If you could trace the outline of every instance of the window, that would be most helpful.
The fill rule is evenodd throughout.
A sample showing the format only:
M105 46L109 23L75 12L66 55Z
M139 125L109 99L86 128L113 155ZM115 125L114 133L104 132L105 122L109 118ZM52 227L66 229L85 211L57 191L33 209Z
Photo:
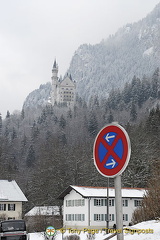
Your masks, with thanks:
M101 214L94 214L94 221L101 221Z
M101 199L94 199L94 206L101 206Z
M0 204L0 211L6 211L6 204Z
M14 231L26 231L26 229L25 222L23 220L19 220L15 222L15 221L5 221L1 223L1 231L4 232L10 232L12 229L12 233ZM11 219L9 220L13 219L14 220L14 218L9 217L8 220Z
M15 204L8 204L8 211L15 211Z
M75 202L75 206L84 206L85 204L85 200L83 199L76 199Z
M66 214L66 221L74 221L74 214Z
M109 206L114 206L114 199L109 199Z
M128 214L123 214L123 221L128 221Z
M126 200L124 199L122 203L123 203L123 207L128 207L128 200Z
M136 207L141 206L141 200L134 200L134 206Z
M107 206L107 199L94 199L94 206ZM109 206L114 206L114 199L109 199Z
M75 214L75 221L85 221L85 214Z
M114 221L114 214L109 214L109 221Z
M107 214L94 214L94 221L107 221ZM109 221L114 221L114 214L109 214Z
M79 206L85 206L85 199L77 199L75 200L66 200L66 207L70 207Z

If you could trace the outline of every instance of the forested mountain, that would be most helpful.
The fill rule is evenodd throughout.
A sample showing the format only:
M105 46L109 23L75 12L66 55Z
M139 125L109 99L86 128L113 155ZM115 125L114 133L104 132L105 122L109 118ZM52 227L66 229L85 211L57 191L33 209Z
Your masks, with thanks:
M26 209L39 205L50 204L48 205L60 204L56 198L68 185L72 184L98 186L106 186L104 179L97 171L93 163L93 157L92 150L95 137L99 130L107 124L114 121L119 123L124 126L130 136L132 149L131 159L127 168L123 175L123 185L133 187L145 187L152 174L152 166L159 162L160 150L159 145L160 127L160 76L159 78L160 54L160 4L158 4L154 11L145 18L137 23L127 25L121 29L114 35L94 46L88 45L83 45L79 47L72 59L69 72L77 83L77 97L75 106L72 110L64 106L53 106L48 102L52 85L48 83L40 86L40 88L29 94L25 101L21 114L15 113L11 115L8 111L5 119L0 118L0 165L1 179L15 179L26 195L29 201L26 205ZM114 184L110 179L110 185Z
M83 44L78 48L73 57L68 71L72 74L73 79L77 82L77 86L78 94L87 101L91 98L91 96L96 94L100 97L108 97L109 92L113 89L122 88L126 82L130 82L135 74L138 78L143 78L144 72L148 77L153 73L156 68L160 66L160 26L160 4L158 4L152 12L145 18L136 23L127 25L118 30L116 34L103 41L98 44L94 45Z
M41 84L39 88L40 89L37 89L31 92L27 97L23 105L23 109L27 110L28 109L32 108L33 110L34 106L36 108L41 106L42 107L46 106L48 104L51 93L51 83L49 82L45 84Z
M151 79L144 78L140 79L134 76L131 82L125 85L124 89L111 91L109 99L100 99L96 96L92 97L87 105L83 98L77 97L75 107L71 110L66 107L62 107L47 105L37 109L38 114L34 116L32 108L22 110L21 114L16 113L12 115L8 112L5 120L0 119L0 165L1 179L15 179L26 195L29 201L25 209L26 210L36 205L40 205L49 204L49 205L60 204L56 198L68 185L72 184L98 186L106 186L104 179L97 171L94 165L92 152L94 140L97 133L103 126L110 122L115 121L124 126L130 136L132 149L131 159L128 167L123 175L123 185L134 187L145 187L151 174L152 165L159 160L160 152L159 144L160 128L160 111L158 105L160 98L159 88L160 84L159 69L156 69ZM110 181L111 186L114 183Z
M160 24L160 4L158 4L152 12L145 18L136 23L128 24L117 31L116 34L111 36L107 39L100 42L99 44L93 45L84 44L79 47L72 58L69 68L67 72L71 73L72 77L76 82L78 95L84 99L88 103L92 96L96 95L100 98L107 98L111 90L116 89L122 89L126 82L130 83L134 75L142 79L145 73L148 78L152 75L156 68L160 66ZM50 96L51 87L50 83L42 85L38 89L29 94L24 104L24 108L31 106L35 107L45 104Z

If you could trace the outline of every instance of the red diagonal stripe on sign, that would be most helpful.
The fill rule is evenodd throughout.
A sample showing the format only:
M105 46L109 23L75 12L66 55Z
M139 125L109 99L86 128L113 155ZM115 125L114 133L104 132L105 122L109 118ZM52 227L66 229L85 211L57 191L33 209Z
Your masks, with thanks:
M120 138L119 136L116 136L112 144L113 145L109 145L106 140L102 138L101 141L101 142L107 150L107 152L102 162L100 163L104 164L104 162L106 163L110 155L115 159L113 160L116 160L118 164L121 164L121 160L117 154L115 153L114 148L115 147L117 143Z

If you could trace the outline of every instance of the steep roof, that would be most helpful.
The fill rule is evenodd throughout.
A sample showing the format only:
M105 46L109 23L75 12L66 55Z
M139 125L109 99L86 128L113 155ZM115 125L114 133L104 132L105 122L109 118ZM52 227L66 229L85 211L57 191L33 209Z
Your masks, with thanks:
M66 86L70 87L74 87L76 85L75 81L72 80L72 77L71 77L67 74L64 78L60 83L61 86L65 86L68 87Z
M27 199L15 181L15 180L10 181L6 180L0 180L0 201L14 201L23 202L28 201Z
M107 188L103 187L95 187L81 186L77 186L71 185L65 190L64 190L58 198L61 199L63 199L67 194L71 192L71 190L74 190L82 196L82 197L87 198L105 198L107 195ZM145 189L141 188L122 188L122 197L125 198L143 198L146 191ZM115 189L113 188L109 188L109 197L115 197Z
M29 212L25 214L25 216L29 216L42 215L48 216L55 215L60 215L59 207L57 206L39 206L32 208Z
M57 68L56 58L54 61L53 68Z

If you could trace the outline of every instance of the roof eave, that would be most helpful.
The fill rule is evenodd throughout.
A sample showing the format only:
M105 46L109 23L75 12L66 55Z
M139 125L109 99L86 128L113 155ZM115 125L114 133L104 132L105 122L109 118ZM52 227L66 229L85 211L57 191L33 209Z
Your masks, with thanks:
M70 185L70 186L63 191L57 198L58 199L59 199L63 200L65 196L71 192L71 190L74 190L75 191L82 196L82 197L87 198L87 197L83 195L78 191L75 189L74 188L74 187Z

